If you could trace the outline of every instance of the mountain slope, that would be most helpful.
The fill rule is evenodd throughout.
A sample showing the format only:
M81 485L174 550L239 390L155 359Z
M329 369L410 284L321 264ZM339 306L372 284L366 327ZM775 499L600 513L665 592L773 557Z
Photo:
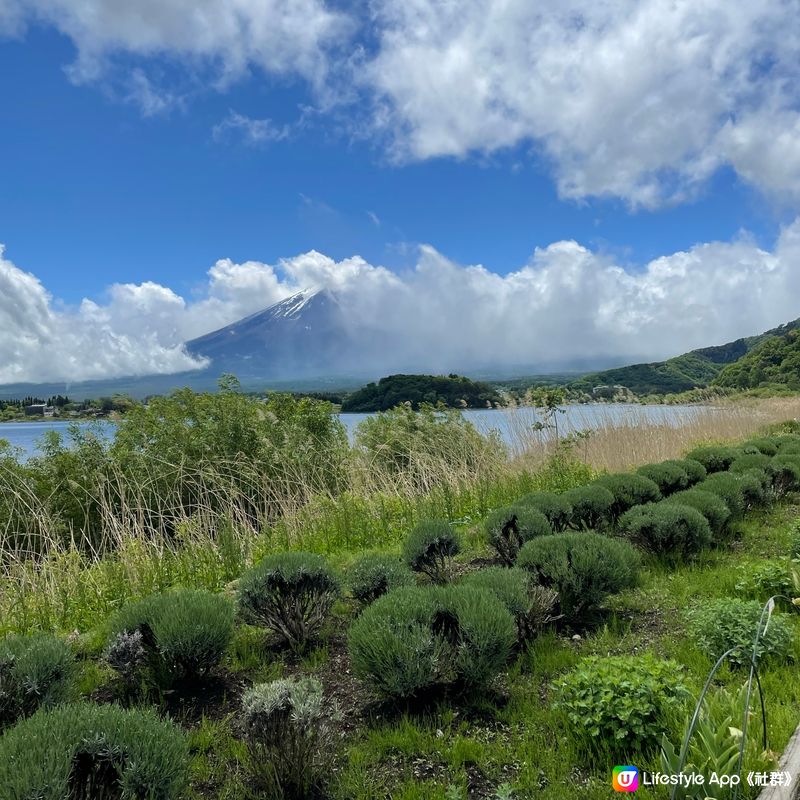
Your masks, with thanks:
M800 389L800 331L792 329L782 335L764 340L735 362L725 367L713 381L713 385L730 388L748 389L772 385L780 385L796 391Z
M589 392L597 385L622 385L638 395L675 393L711 385L724 370L764 343L783 336L800 326L800 318L755 336L741 338L726 344L697 349L664 361L638 364L586 374L570 384L574 388Z
M209 369L215 373L232 372L241 378L256 377L277 379L329 374L340 365L349 361L359 342L350 334L346 317L334 295L328 291L304 290L264 310L186 343L186 348L192 355L210 359Z

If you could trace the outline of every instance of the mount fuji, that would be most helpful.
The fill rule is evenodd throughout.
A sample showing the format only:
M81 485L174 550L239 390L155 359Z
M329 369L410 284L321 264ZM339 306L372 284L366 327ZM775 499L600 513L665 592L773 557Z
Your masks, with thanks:
M207 369L216 374L233 373L241 379L281 380L339 374L354 374L368 366L376 341L369 331L358 329L348 317L335 294L326 289L306 289L263 310L186 343L186 349L193 356L208 359L210 363Z

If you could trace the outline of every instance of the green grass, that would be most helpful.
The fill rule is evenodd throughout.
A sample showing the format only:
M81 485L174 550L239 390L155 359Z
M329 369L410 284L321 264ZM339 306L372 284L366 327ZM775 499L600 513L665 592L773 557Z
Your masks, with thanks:
M469 763L477 764L490 784L509 783L517 796L557 800L616 797L610 786L611 766L627 761L609 745L601 756L591 757L568 729L566 721L550 705L549 686L554 677L576 665L582 656L637 653L645 649L676 660L685 667L684 679L696 694L713 662L687 636L681 611L691 604L732 594L744 556L775 557L788 553L791 526L800 509L789 505L756 514L739 524L734 549L708 553L701 562L672 571L652 566L638 588L614 599L612 612L601 627L575 641L547 633L534 641L509 670L507 680L508 702L495 708L492 721L460 719L447 710L426 718L404 717L363 733L349 748L351 763L336 781L335 797L446 797L447 786L466 787ZM800 719L800 683L795 681L793 665L766 666L761 676L767 700L771 749L780 752ZM726 669L720 675L720 685L739 687L744 675ZM666 797L666 792L643 788L636 794L641 797ZM640 769L659 769L657 758L636 762ZM675 720L674 741L678 741L685 720ZM415 772L421 762L431 777L421 780ZM799 641L794 658L800 658Z
M686 634L684 611L693 604L734 593L743 560L784 557L788 550L792 525L800 513L798 506L784 505L754 514L739 524L729 549L709 552L697 563L671 570L651 564L637 588L615 597L602 624L577 639L548 632L535 639L509 668L496 694L476 705L465 699L455 704L445 702L415 713L399 712L370 719L346 738L329 788L333 800L372 800L378 798L417 800L504 796L495 794L504 786L510 797L549 800L599 800L618 796L610 787L611 766L629 761L609 743L590 754L559 711L552 709L551 681L589 655L633 654L649 650L684 666L683 680L696 695L712 663ZM192 798L246 798L246 763L229 718L213 723L206 720L191 734L194 751ZM800 719L800 683L795 680L795 665L766 665L761 675L766 696L771 749L780 753ZM238 631L231 660L250 677L264 669L262 643L252 628ZM310 674L326 668L328 653L324 646L312 651L299 665ZM738 688L745 675L726 668L719 675L719 685ZM673 741L677 743L691 709L688 705L684 715L671 721ZM668 796L665 789L641 788L636 796L662 800ZM656 754L633 761L641 769L660 770ZM266 672L275 677L282 669L274 663ZM794 658L800 661L800 636L796 640ZM743 799L756 796L745 787Z
M619 796L610 789L611 766L630 761L609 742L590 752L562 713L553 707L552 681L587 657L652 652L683 665L682 681L696 694L713 662L688 636L685 615L691 605L734 594L744 565L787 557L799 506L788 503L751 514L736 524L724 547L702 553L695 562L671 568L649 559L637 587L609 599L602 621L576 638L548 630L517 655L488 698L458 698L414 712L367 708L357 724L346 729L329 785L331 800L498 798L534 798L538 800L597 800ZM17 579L0 585L0 630L82 632L75 646L81 663L79 691L88 696L108 688L111 678L100 661L107 618L127 600L176 586L232 591L231 583L259 555L286 545L327 553L340 570L365 550L395 550L412 524L429 515L456 521L466 547L460 562L487 554L480 523L485 512L533 490L562 490L585 482L589 476L584 466L554 461L546 471L482 482L458 492L441 489L412 501L378 497L369 500L347 497L314 505L300 537L278 526L250 542L236 537L201 538L185 533L176 547L157 550L133 539L113 555L92 564L72 551L30 569L30 584ZM218 708L196 722L186 722L193 756L188 800L256 800L248 784L247 753L237 731L234 711ZM295 670L308 674L330 675L335 651L325 639L299 661L271 649L263 630L239 625L225 658L224 669L241 684L272 680ZM766 694L771 749L780 753L800 719L800 682L795 680L796 663L800 660L800 636L795 638L794 664L765 664L760 677ZM343 627L353 611L346 602L336 603L331 631ZM678 743L691 706L668 724L671 741ZM718 674L719 685L736 689L744 675L726 668ZM654 754L633 761L642 770L659 770L659 758ZM667 790L642 788L637 797L665 799ZM745 788L743 800L755 797ZM47 591L30 591L45 584Z

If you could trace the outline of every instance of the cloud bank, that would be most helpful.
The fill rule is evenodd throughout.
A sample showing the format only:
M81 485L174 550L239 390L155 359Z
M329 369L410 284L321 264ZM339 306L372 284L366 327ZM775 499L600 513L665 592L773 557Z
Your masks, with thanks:
M351 6L316 0L139 0L0 0L0 34L21 36L32 21L53 26L72 39L78 54L68 73L79 82L112 82L148 116L184 103L184 93L175 69L161 70L159 59L180 67L193 92L209 87L221 91L246 75L270 81L276 76L306 80L321 109L344 108L354 130L384 144L389 157L401 161L489 154L511 147L529 148L549 166L562 197L617 196L633 207L652 208L690 198L719 167L731 167L741 179L780 201L796 204L800 199L800 15L797 0L761 0L755 3L732 3L727 0L566 0L556 5L538 0L474 0L458 3L435 0L377 0ZM252 126L243 115L220 123L260 139L276 137L266 107Z
M421 246L415 266L399 274L356 256L339 262L313 251L274 263L218 261L209 269L201 296L188 299L155 282L111 285L102 299L86 299L76 307L67 307L51 296L35 276L17 267L0 253L0 383L105 378L114 376L167 373L203 366L186 354L181 343L260 310L306 287L329 288L336 293L354 330L372 330L393 343L384 363L441 371L474 366L552 368L578 361L655 359L757 333L800 315L800 218L783 230L772 251L761 249L745 235L735 241L708 243L658 258L633 272L574 241L560 241L535 250L528 263L503 277L479 265L460 266L429 246Z

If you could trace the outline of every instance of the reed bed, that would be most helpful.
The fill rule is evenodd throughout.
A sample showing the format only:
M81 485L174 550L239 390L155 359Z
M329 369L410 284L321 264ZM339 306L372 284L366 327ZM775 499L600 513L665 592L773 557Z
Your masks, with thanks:
M712 406L691 406L672 411L670 423L648 418L633 408L630 415L621 419L618 414L593 407L591 414L578 412L572 414L568 426L563 419L558 439L553 430L535 431L530 429L530 418L525 409L515 409L507 413L519 417L508 425L514 434L512 449L515 461L521 469L529 469L544 462L553 453L559 442L571 444L575 456L595 470L622 471L644 464L679 457L697 444L736 441L752 436L766 425L800 419L800 396L757 400L722 401Z
M407 439L385 452L380 445L331 455L331 464L315 459L317 471L336 470L336 481L322 480L297 463L274 474L251 462L151 463L131 474L112 464L97 478L71 479L58 486L86 526L67 525L44 497L7 462L0 464L0 496L5 524L0 530L0 630L88 630L127 600L177 585L222 590L263 554L280 549L307 549L334 555L342 563L363 550L394 548L413 524L425 517L443 517L462 524L468 537L487 511L537 489L561 491L588 481L595 472L624 470L645 463L678 457L698 443L742 440L769 424L800 417L800 398L783 398L688 408L677 424L632 415L627 420L593 407L591 424L574 414L568 426L534 430L526 409L507 411L513 435L511 447L502 447L495 437L455 436L435 442Z

